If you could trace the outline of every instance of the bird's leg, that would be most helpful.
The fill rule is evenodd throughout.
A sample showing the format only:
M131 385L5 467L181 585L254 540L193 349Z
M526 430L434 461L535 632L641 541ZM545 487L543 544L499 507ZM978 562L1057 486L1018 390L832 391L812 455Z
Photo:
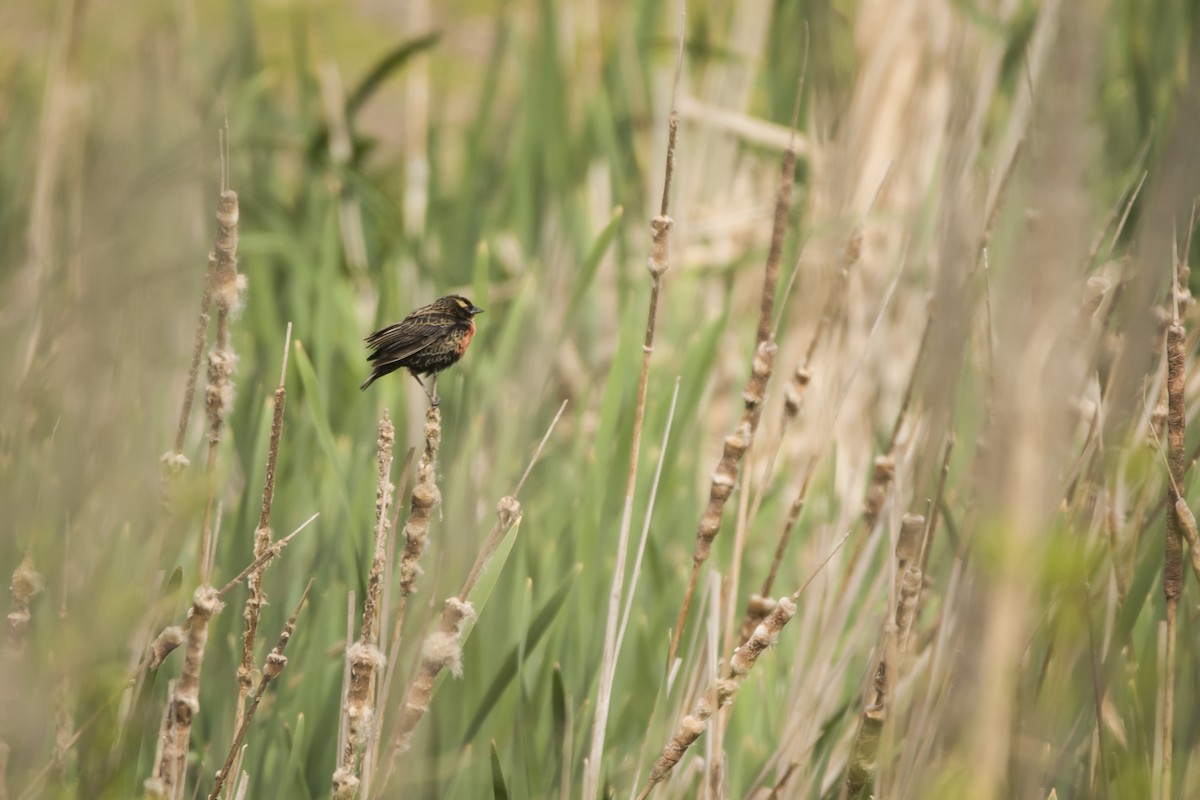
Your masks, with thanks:
M434 395L430 393L430 388L426 386L420 375L415 372L411 372L412 375L419 384L429 400L430 400L431 404L436 406L438 404Z
M416 372L411 372L413 376L421 386L432 406L439 406L439 400L436 394L436 381L437 375L435 372L431 382L432 386L427 386L421 378Z

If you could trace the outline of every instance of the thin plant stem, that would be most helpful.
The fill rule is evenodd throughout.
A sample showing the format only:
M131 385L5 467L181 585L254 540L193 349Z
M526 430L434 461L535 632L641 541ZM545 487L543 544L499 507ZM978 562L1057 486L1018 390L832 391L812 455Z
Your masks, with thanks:
M208 796L208 800L218 800L222 787L229 774L236 774L241 771L234 769L235 760L240 764L243 741L254 715L270 682L280 674L287 663L284 651L294 631L298 615L312 587L314 579L310 579L294 611L285 626L275 647L267 657L263 670L262 677L256 689L252 702L241 719L222 769L216 773L216 781L214 787Z
M264 556L271 548L271 514L276 482L276 471L286 403L286 375L292 328L290 321L286 330L279 384L274 394L274 406L259 521L254 534L254 556L256 561ZM256 570L248 576L249 593L243 610L244 628L242 638L242 659L237 670L238 692L234 731L240 730L245 712L245 705L251 689L255 643L262 607L268 601L262 587L262 570ZM231 765L235 775L238 771L237 765Z
M379 794L384 795L401 756L410 748L415 729L428 710L434 683L440 673L448 667L455 675L461 675L461 640L464 633L476 620L476 612L469 598L478 579L496 553L508 532L521 518L521 505L517 498L568 404L564 401L542 437L512 495L505 495L497 504L497 520L482 546L458 595L447 599L435 630L428 635L422 644L419 661L405 691L399 719L392 737L386 765L378 785Z
M659 212L651 221L652 238L647 266L652 279L632 433L623 507L605 625L605 632L596 703L591 729L591 745L583 772L582 797L591 800L597 793L616 663L618 623L624 581L646 399L650 361L653 352L658 308L663 276L669 268L669 232L673 222L669 215L670 190L675 168L675 154L678 136L679 120L675 97L681 75L686 27L686 0L681 1L679 36L671 107L668 117L668 132L662 196Z

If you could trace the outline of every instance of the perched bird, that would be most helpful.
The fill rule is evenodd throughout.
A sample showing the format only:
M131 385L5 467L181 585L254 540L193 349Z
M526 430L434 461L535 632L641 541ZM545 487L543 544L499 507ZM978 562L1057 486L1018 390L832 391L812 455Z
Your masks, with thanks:
M407 368L422 387L433 404L437 405L436 382L437 374L456 363L464 354L475 332L474 316L484 311L466 298L458 295L447 295L413 311L402 320L376 331L365 339L372 352L368 357L373 367L371 374L359 388L364 390L378 378L401 368ZM421 375L432 376L431 387L426 387Z

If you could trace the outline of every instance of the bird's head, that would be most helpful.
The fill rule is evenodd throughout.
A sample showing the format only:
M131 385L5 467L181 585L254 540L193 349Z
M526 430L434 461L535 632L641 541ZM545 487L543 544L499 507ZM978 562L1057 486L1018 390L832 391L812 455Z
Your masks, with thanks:
M439 304L443 304L453 313L463 317L470 318L480 313L483 313L484 309L477 307L467 298L457 295L449 295L438 300Z

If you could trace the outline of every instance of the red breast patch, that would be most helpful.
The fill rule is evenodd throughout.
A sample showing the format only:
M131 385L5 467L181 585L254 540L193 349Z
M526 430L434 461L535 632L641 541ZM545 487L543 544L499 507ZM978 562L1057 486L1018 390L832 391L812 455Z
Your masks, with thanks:
M475 322L472 320L468 329L461 339L459 350L460 356L464 354L475 332Z

